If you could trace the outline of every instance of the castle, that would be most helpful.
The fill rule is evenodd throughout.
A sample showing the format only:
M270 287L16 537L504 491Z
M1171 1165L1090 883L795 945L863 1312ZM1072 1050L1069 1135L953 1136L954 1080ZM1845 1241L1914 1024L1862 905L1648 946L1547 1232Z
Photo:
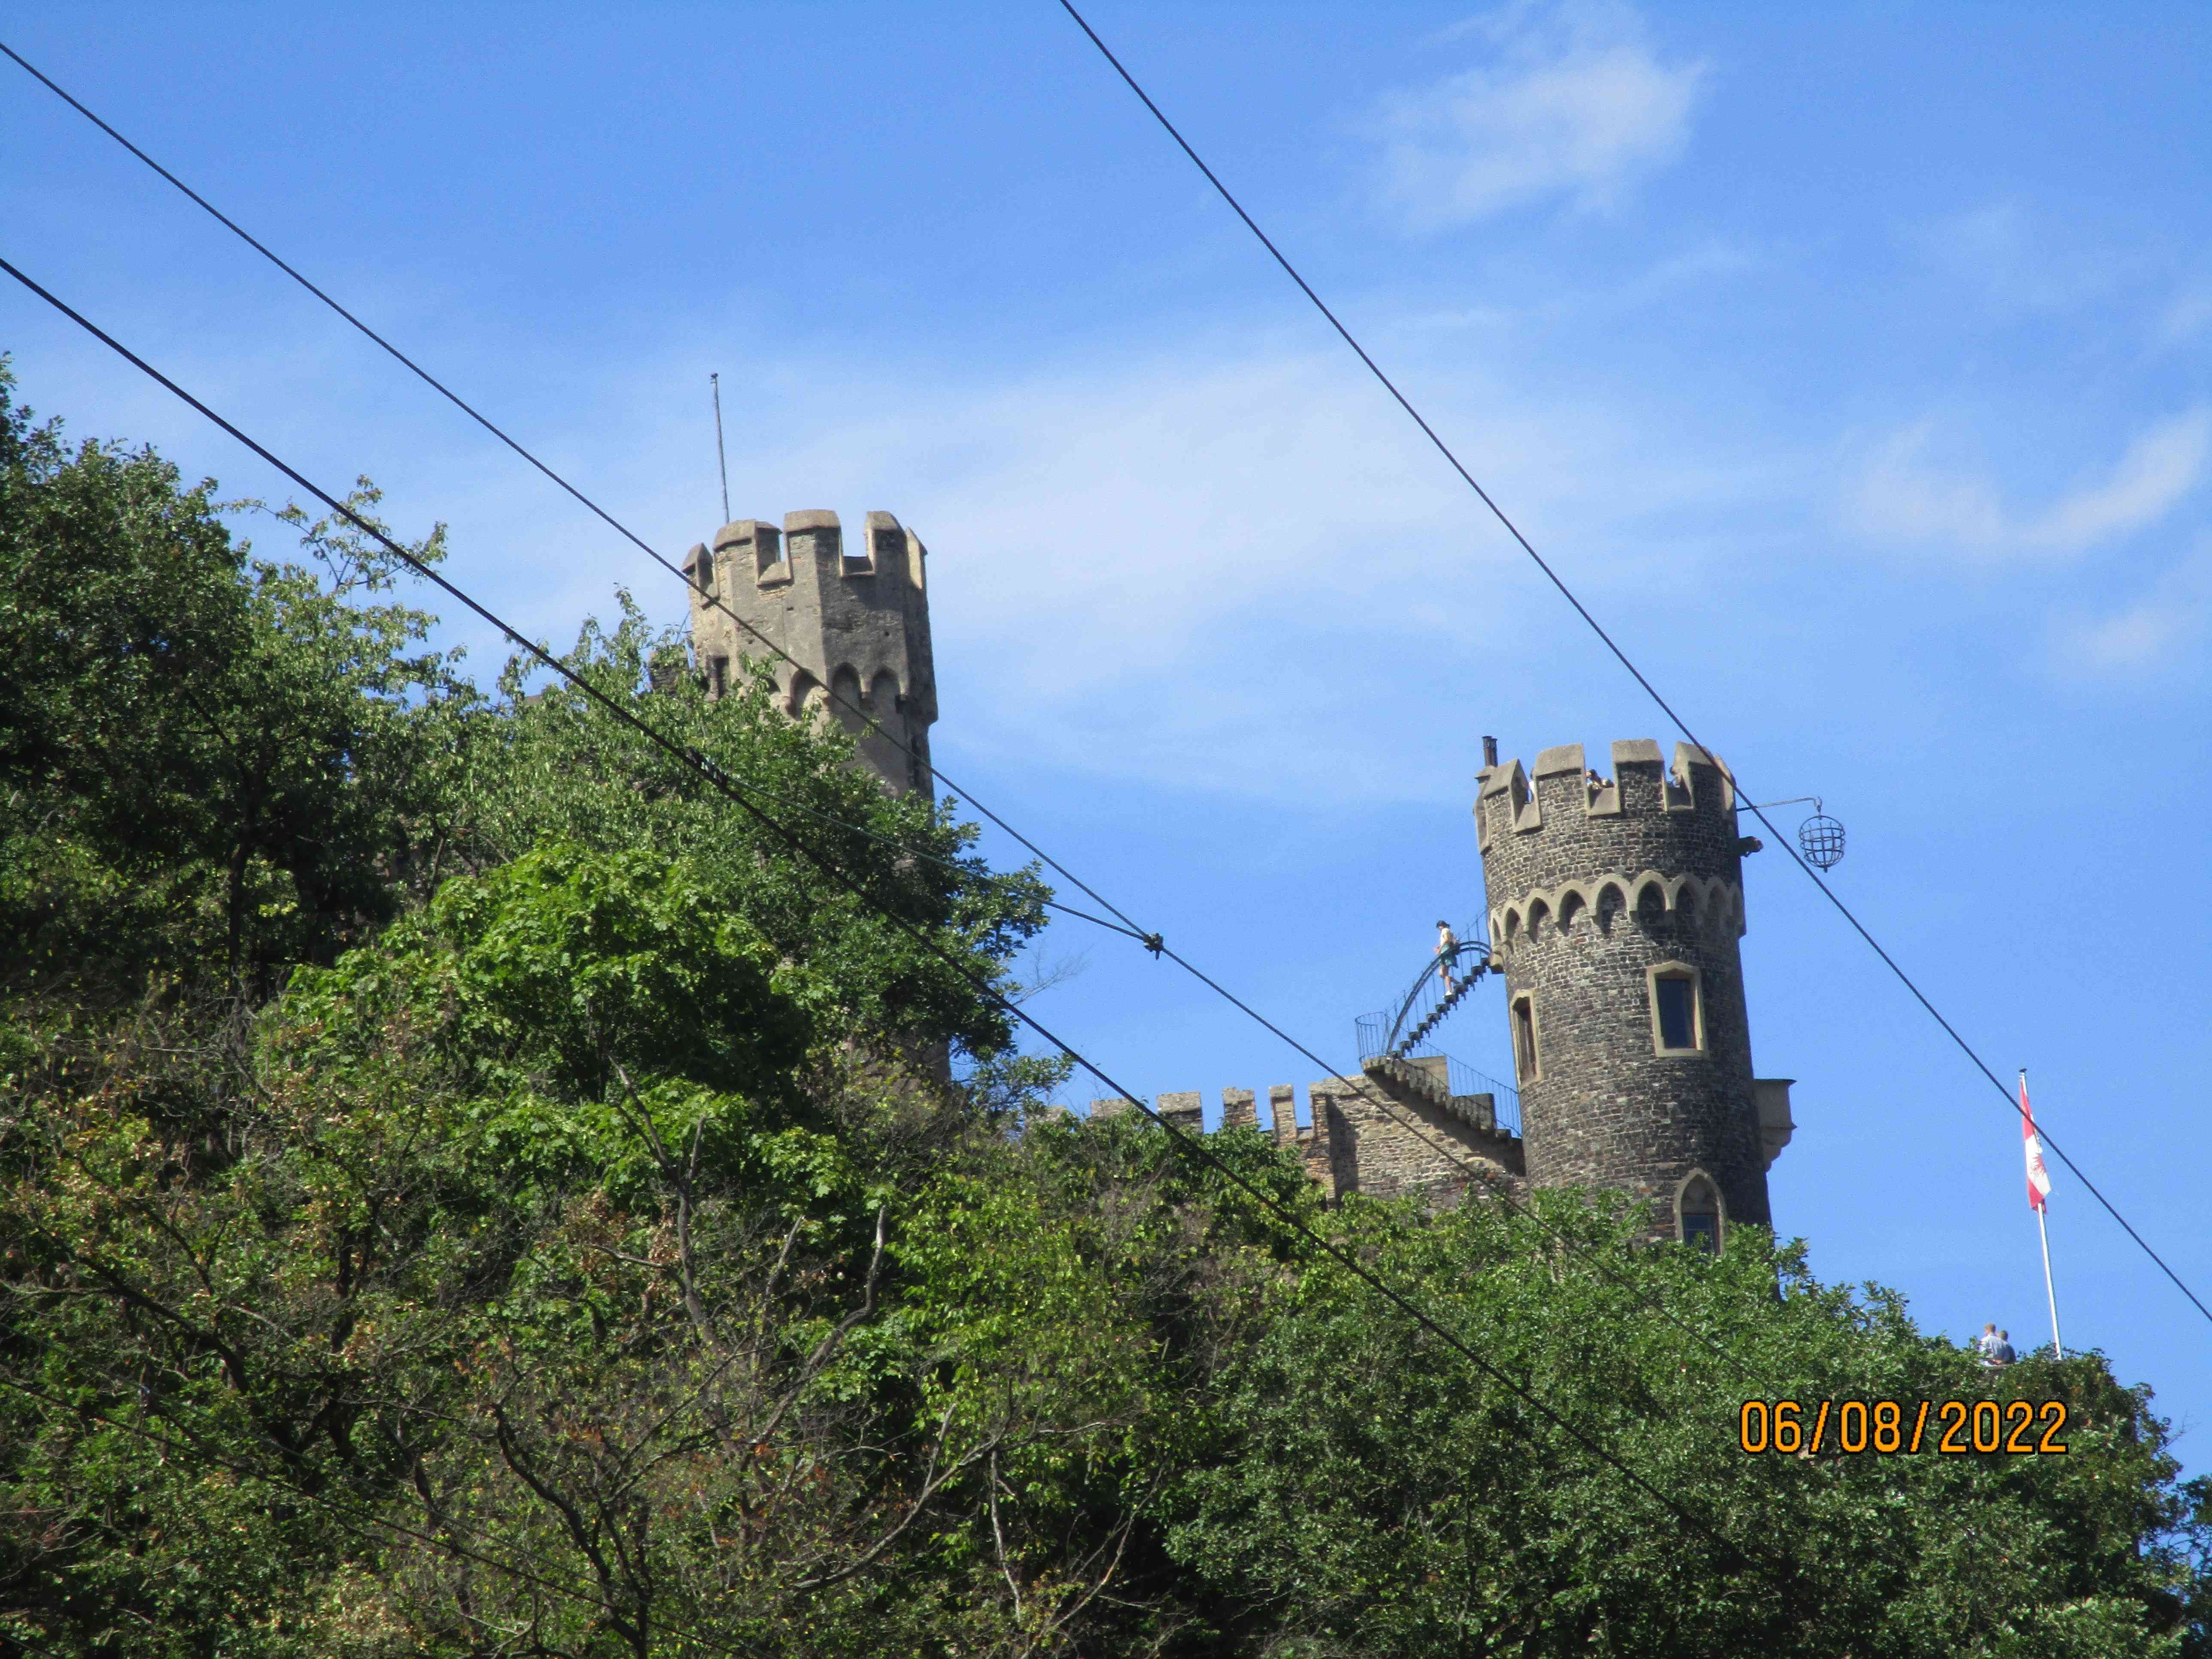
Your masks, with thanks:
M1497 1091L1455 1091L1448 1059L1389 1046L1362 1056L1362 1073L1311 1083L1303 1125L1292 1087L1270 1087L1267 1132L1298 1155L1322 1191L1456 1203L1472 1187L1607 1188L1646 1205L1653 1236L1717 1249L1730 1223L1771 1224L1765 1173L1792 1134L1788 1080L1754 1077L1738 939L1746 929L1741 860L1759 844L1739 833L1733 777L1717 757L1680 743L1669 762L1648 738L1612 744L1610 778L1589 768L1580 744L1542 750L1533 768L1500 763L1489 738L1473 811L1487 901L1489 970L1501 975L1519 1106L1501 1115ZM727 689L737 664L765 662L775 672L778 705L795 719L831 713L856 737L858 761L889 790L933 793L927 733L937 715L922 543L887 512L869 512L860 548L847 550L836 514L818 510L729 524L688 555L694 658L714 696ZM1220 1127L1261 1128L1255 1093L1223 1091ZM1203 1128L1201 1096L1166 1093L1154 1109L1170 1122ZM1129 1100L1099 1100L1094 1118L1135 1109Z

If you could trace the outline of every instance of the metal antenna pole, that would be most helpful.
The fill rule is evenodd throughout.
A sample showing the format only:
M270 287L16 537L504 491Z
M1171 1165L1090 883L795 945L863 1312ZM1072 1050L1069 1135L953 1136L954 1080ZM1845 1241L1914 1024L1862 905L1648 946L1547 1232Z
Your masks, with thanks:
M723 427L719 393L719 373L714 373L710 374L716 428L718 457L720 476L723 522L729 522L729 501L727 487L726 460L723 434Z

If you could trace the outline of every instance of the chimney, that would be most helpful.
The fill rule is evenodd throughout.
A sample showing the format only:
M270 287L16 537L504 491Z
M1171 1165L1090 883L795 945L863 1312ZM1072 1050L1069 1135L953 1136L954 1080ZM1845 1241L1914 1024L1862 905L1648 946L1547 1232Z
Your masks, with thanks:
M1498 763L1498 739L1493 736L1484 736L1482 739L1484 763L1486 769L1495 767Z

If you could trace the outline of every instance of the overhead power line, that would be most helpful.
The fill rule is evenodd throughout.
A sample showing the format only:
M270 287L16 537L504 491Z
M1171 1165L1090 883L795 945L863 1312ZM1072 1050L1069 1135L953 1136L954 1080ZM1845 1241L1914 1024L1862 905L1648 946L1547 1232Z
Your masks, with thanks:
M48 76L2 42L0 51L272 264L693 592L787 663L803 667L785 648L730 609L716 594L702 592L684 573L586 494L491 421ZM1110 921L1049 898L1040 901L1046 908L1128 938L1183 971L1329 1076L1349 1076L1167 945L1161 932L1146 929L929 761L897 733L885 730L868 711L841 696L832 687L826 691L830 699L931 771L959 797L1119 920ZM1421 1121L1377 1092L1370 1097L1380 1110L1458 1169L1478 1179L1508 1211L1565 1244L1567 1236L1510 1197L1490 1167L1429 1133ZM747 783L756 798L775 803L969 877L963 866ZM1727 1357L1712 1338L1680 1322L1656 1299L1644 1297L1643 1304ZM1599 1272L1622 1283L1608 1263L1590 1257ZM720 446L720 407L716 395L718 453Z
M787 650L724 604L717 594L704 592L677 565L561 474L101 117L3 41L0 51L118 144L644 555L749 635L764 649L793 667L804 667ZM884 729L866 708L841 696L833 688L824 688L830 702L851 714L922 766L1014 840L1119 919L1131 936L1149 945L1159 935L1147 931L1004 820L896 732Z
M0 51L315 298L692 591L700 591L685 574L562 476L495 424L19 53L0 41ZM1110 921L1049 898L1039 901L1045 908L1131 939L1184 972L1329 1076L1350 1076L1167 945L1161 933L1146 929L917 751L899 735L884 729L872 714L830 689L826 695L926 768L1040 860L1121 920ZM1510 1214L1569 1248L1578 1248L1566 1233L1515 1199L1493 1167L1468 1156L1464 1149L1431 1134L1418 1115L1403 1110L1378 1090L1368 1097L1379 1111L1475 1182ZM1688 1334L1741 1372L1741 1362L1708 1334L1680 1319L1656 1296L1634 1285L1599 1255L1581 1251L1599 1274L1631 1290L1639 1304ZM757 796L968 877L971 873L957 863L748 783ZM730 609L715 593L702 592L702 599L788 664L801 667L786 649Z
M1705 746L1689 725L1460 459L1455 452L1271 239L1070 1L1058 3L1163 129L1455 473L1684 738L1700 750ZM2025 1114L2008 1085L1759 807L1747 806L1842 917L2018 1116ZM2038 1134L2132 1240L2209 1322L2212 1309L2185 1282L2041 1125L2036 1125Z
M1479 1373L1532 1408L1569 1439L1730 1558L1730 1565L1782 1570L1778 1586L1786 1595L1797 1577L1795 1567L1738 1542L1647 1479L1595 1436L1481 1354L1474 1346L1364 1262L1353 1250L1318 1233L1280 1199L1218 1154L1201 1131L1190 1131L1133 1096L1101 1067L954 955L933 933L884 901L870 886L758 806L745 786L710 759L672 739L504 620L448 578L292 466L3 258L0 269L342 518L499 632L615 720L690 769L788 849L950 968L974 993L1055 1048L1119 1097L1129 1099L1167 1133L1177 1154L1202 1164L1270 1213L1314 1256L1330 1261L1450 1350Z

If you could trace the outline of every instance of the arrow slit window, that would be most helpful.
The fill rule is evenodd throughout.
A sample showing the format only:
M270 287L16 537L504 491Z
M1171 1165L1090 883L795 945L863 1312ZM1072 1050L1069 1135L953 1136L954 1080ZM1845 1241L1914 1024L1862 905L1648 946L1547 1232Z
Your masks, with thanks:
M1654 1047L1659 1054L1685 1054L1700 1052L1705 1048L1700 977L1697 969L1680 963L1663 963L1650 969L1648 974Z
M1510 1006L1514 1053L1518 1082L1524 1085L1540 1077L1538 1036L1532 995L1523 994L1515 999Z

